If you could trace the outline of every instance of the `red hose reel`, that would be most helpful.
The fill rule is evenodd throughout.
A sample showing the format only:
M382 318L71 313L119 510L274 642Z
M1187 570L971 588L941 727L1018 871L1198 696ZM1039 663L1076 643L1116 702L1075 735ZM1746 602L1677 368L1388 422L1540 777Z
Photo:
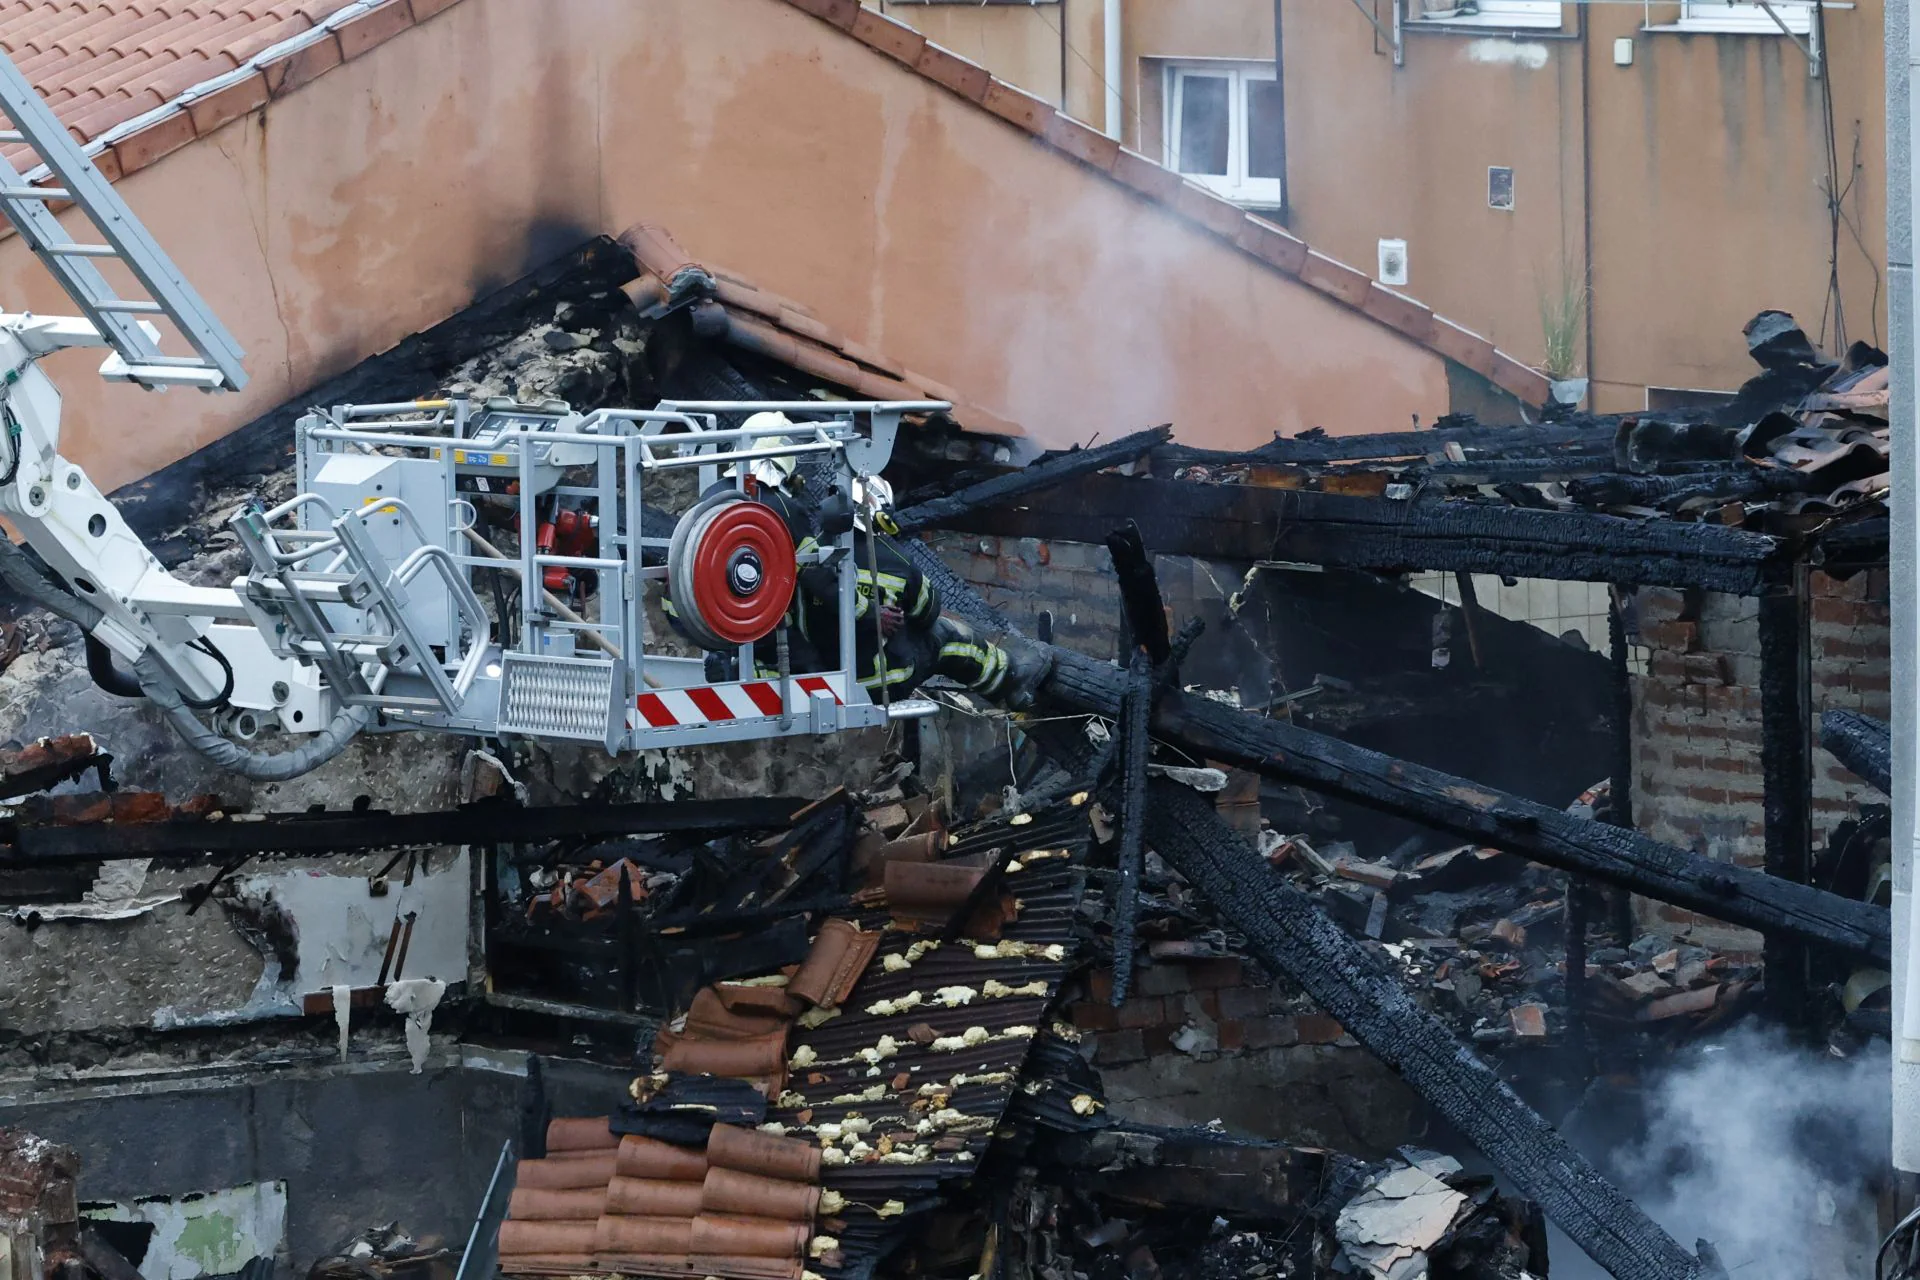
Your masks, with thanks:
M754 642L771 633L780 624L791 602L798 577L794 541L783 519L773 509L738 492L724 492L695 505L678 522L668 550L668 592L686 634L706 650L721 650Z

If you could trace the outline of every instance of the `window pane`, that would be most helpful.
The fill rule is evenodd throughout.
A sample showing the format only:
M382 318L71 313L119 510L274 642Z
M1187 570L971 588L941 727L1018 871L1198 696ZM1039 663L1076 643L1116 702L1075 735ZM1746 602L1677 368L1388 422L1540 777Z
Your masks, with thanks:
M1184 74L1179 77L1180 94L1179 170L1183 173L1208 176L1226 176L1229 171L1229 79L1219 76Z
M1776 33L1781 29L1765 6L1749 0L1686 0L1682 9L1682 22L1716 30ZM1775 5L1774 10L1791 31L1804 34L1811 30L1812 10L1807 5Z
M1248 136L1247 174L1250 178L1283 179L1284 140L1281 91L1276 80L1246 80L1247 96Z

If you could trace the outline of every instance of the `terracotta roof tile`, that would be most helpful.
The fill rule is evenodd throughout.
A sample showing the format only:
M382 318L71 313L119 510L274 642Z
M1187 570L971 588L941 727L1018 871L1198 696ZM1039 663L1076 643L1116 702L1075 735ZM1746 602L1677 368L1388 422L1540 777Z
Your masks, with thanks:
M607 1185L607 1201L609 1214L633 1217L691 1218L699 1213L703 1199L703 1186L700 1182L664 1179L648 1179L614 1176Z
M339 31L339 38L344 56L349 59L357 57L391 38L411 25L413 21L406 0L388 0L388 2L342 25Z
M0 0L0 51L12 59L68 128L84 142L173 100L197 86L235 69L265 50L354 7L343 0ZM191 110L191 118L156 120L146 128L159 131L152 139L127 139L126 154L107 163L115 176L146 164L197 136L265 104L267 92L283 94L441 11L457 0L390 0L346 19L316 47L279 60L268 77L235 93L220 91L221 105L211 110Z
M913 28L870 9L861 7L849 31L864 43L910 66L916 65L918 57L927 42L924 36Z
M664 227L641 223L621 233L619 241L632 255L640 274L623 289L641 311L656 314L669 307L691 303L697 333L729 343L865 399L957 401L951 390L909 370L885 354L853 341L820 320L807 306L763 289L721 268L695 262ZM953 415L966 429L987 434L1019 436L1026 432L1003 417L970 407Z
M593 1151L618 1148L620 1139L610 1131L608 1116L595 1117L557 1117L550 1121L547 1133L547 1147L550 1152L571 1151Z
M1317 252L1284 231L1184 182L1179 175L1136 153L1116 146L1082 123L1070 120L1048 103L992 76L987 70L929 41L919 47L893 29L898 24L863 9L855 0L785 0L789 4L846 31L895 61L908 62L915 73L986 109L1066 155L1110 175L1125 186L1224 237L1249 256L1314 287L1327 296L1443 356L1476 369L1525 402L1544 405L1548 394L1547 378L1410 298L1379 287L1367 274Z
M641 1179L701 1182L709 1165L706 1156L697 1151L690 1151L656 1139L630 1134L621 1137L616 1156L615 1171L622 1177Z
M615 1176L615 1153L611 1151L582 1153L576 1158L529 1160L520 1162L517 1181L518 1188L537 1188L553 1190L569 1190L607 1188L611 1202L619 1183L632 1181Z

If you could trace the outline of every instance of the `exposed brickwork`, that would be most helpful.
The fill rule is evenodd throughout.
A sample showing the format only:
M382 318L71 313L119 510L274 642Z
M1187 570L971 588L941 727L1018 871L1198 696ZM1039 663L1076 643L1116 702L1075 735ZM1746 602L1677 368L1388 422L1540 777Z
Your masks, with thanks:
M1655 839L1743 865L1760 866L1763 854L1759 629L1757 600L1716 594L1647 588L1639 593L1640 634L1649 651L1646 673L1634 680L1635 757L1634 814L1638 827ZM1815 572L1810 581L1811 707L1815 720L1824 710L1846 708L1884 719L1890 716L1890 622L1888 575L1876 570L1842 581ZM1818 843L1863 803L1886 803L1886 797L1848 772L1828 752L1815 748L1812 815ZM1693 925L1694 915L1662 906L1652 914L1670 925Z
M945 533L930 536L929 542L949 567L1024 631L1031 632L1041 609L1052 610L1055 642L1093 657L1113 658L1121 609L1117 584L1106 547L1098 545ZM1239 586L1243 571L1181 557L1158 556L1154 560L1163 597L1176 623L1192 615L1198 602L1221 599Z
M1113 980L1110 971L1095 970L1084 977L1077 992L1069 991L1067 1010L1072 1024L1085 1037L1096 1065L1119 1067L1181 1051L1173 1043L1183 1029L1192 1029L1208 1047L1194 1051L1209 1056L1227 1056L1307 1045L1356 1046L1337 1021L1317 1011L1299 994L1274 984L1237 958L1160 961L1135 970L1132 996L1116 1009L1109 1004Z

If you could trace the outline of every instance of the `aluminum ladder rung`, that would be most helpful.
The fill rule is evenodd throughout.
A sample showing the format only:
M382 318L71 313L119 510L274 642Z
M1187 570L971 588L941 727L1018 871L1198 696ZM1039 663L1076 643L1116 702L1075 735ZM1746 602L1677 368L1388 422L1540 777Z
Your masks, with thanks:
M56 185L35 188L12 164L0 159L0 210L114 352L102 374L151 384L186 383L205 387L237 389L246 384L242 350L11 60L0 54L0 112L13 127L0 133L0 143L23 143L37 155ZM98 230L100 244L83 244L67 234L48 206L52 201L69 200ZM164 316L194 350L191 358L167 356L138 316ZM91 259L112 258L124 263L149 301L120 297ZM156 370L166 371L164 376L148 378Z

